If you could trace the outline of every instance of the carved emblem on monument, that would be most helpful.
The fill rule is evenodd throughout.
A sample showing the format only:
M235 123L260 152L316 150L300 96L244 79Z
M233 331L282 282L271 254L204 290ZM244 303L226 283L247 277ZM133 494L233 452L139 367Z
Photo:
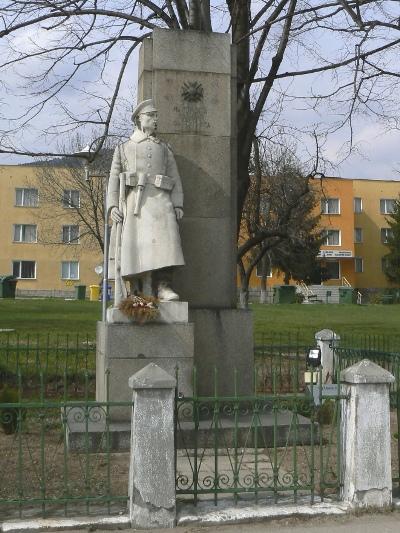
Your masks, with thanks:
M177 106L173 109L178 113L179 119L174 124L179 127L185 132L191 132L195 133L211 127L207 119L207 110L204 101L204 89L201 83L197 81L188 81L183 83L181 90L181 98L182 102L181 107Z

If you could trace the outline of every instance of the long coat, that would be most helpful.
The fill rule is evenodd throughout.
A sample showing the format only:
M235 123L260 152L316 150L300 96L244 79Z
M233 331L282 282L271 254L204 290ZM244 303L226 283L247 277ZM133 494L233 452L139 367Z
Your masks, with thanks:
M113 158L107 192L107 210L119 206L120 174L125 173L126 185L122 208L124 216L121 238L121 276L126 277L170 266L185 265L174 207L183 207L183 194L181 181L173 153L169 146L155 137L150 137L137 129L128 141L116 147ZM109 266L110 278L113 278L116 247L116 224L113 223L110 241L110 262ZM142 194L139 216L133 216L138 194L137 179L139 175L145 175L147 181ZM166 176L171 190L154 185L154 178L159 175Z

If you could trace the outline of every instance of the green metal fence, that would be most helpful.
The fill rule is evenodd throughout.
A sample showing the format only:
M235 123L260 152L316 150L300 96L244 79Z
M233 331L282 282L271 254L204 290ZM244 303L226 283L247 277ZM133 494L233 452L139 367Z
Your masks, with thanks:
M340 387L333 396L322 397L322 375L318 370L318 384L310 384L310 390L305 390L300 381L292 381L292 392L279 390L278 372L273 372L271 394L259 394L219 396L217 389L212 397L198 397L195 385L193 397L178 397L176 401L176 436L177 440L176 473L176 490L178 498L191 499L196 505L199 499L212 498L216 504L220 497L233 496L236 502L242 497L252 495L257 502L260 497L272 497L272 502L278 502L280 498L290 496L295 502L300 495L308 494L312 503L323 500L326 495L336 495L340 487ZM237 392L237 373L231 378Z
M89 388L94 394L95 382L95 356L96 348L95 341L86 335L48 335L44 336L38 335L21 335L13 333L1 333L0 338L0 383L17 386L18 382L18 375L21 374L24 384L25 396L29 389L32 394L39 394L41 385L40 375L45 376L46 395L59 396L63 394L64 380L62 376L66 375L70 394L84 396L85 376L89 376Z
M0 390L0 520L25 517L91 514L101 515L119 513L127 510L129 453L114 453L112 438L112 423L114 410L132 403L120 402L97 402L92 399L91 376L86 370L83 374L83 393L80 400L70 396L69 376L66 372L59 376L62 396L56 398L48 394L47 375L41 371L38 377L40 385L33 395L29 383L22 374L18 373L16 386L8 385Z

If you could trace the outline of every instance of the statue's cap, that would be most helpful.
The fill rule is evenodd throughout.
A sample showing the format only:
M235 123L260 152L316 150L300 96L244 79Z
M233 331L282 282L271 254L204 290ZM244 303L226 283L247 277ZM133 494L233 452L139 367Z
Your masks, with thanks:
M134 109L132 113L132 117L131 118L133 122L137 115L144 113L157 112L157 108L156 108L153 100L152 99L148 99L139 103Z

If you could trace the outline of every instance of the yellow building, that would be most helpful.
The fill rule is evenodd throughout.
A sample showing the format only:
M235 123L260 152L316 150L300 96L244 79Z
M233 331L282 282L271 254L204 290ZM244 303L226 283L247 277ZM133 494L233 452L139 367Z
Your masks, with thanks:
M321 213L320 225L326 232L326 243L321 248L318 259L330 276L330 280L324 281L324 285L342 285L348 283L352 286L360 289L375 288L387 288L391 286L383 272L383 256L389 252L385 243L389 234L389 228L386 219L393 209L394 201L400 196L400 181L361 179L354 180L331 177L326 177L312 181L319 197L318 208ZM268 286L282 284L283 278L272 271L267 281ZM250 286L254 289L260 287L260 277L254 271Z
M59 201L52 202L40 191L40 166L0 166L0 210L2 222L0 226L0 275L14 274L18 279L17 290L31 295L61 295L66 291L73 291L75 285L86 285L97 284L102 280L93 269L102 262L102 255L99 247L94 244L93 239L86 237L72 206L80 205L81 193L77 187L73 190L67 179L63 187L63 170L55 170L57 177L57 185L60 189Z

